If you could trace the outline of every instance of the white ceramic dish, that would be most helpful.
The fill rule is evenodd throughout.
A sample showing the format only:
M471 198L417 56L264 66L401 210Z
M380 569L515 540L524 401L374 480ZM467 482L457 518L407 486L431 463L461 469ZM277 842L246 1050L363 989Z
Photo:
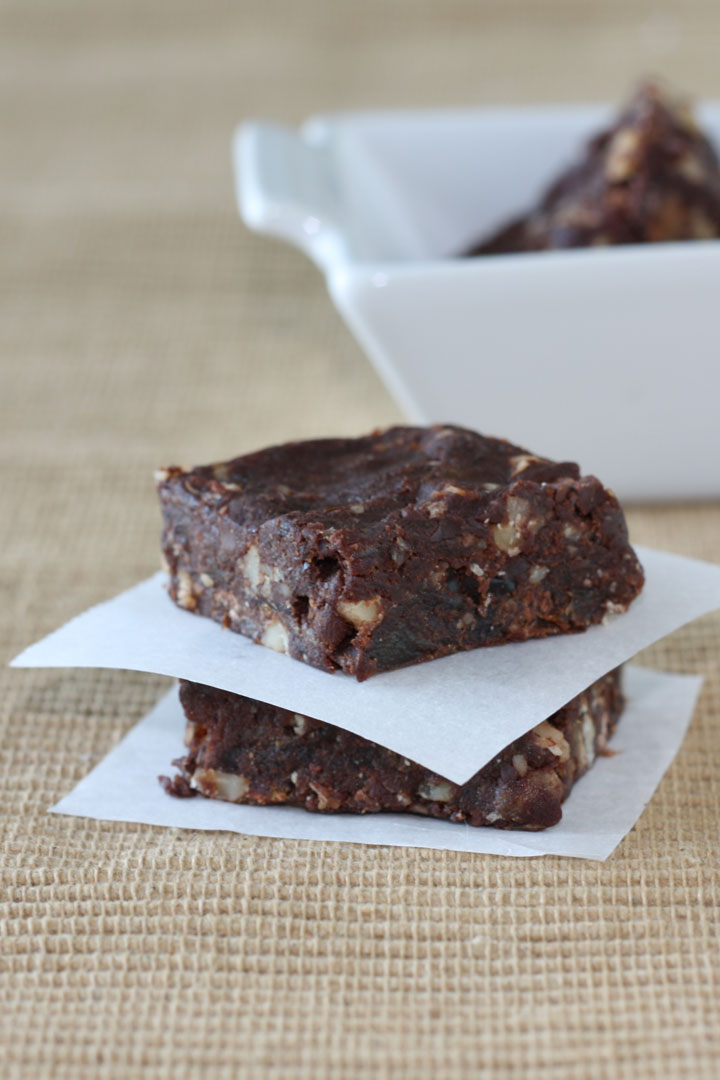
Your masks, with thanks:
M325 274L331 297L411 421L450 421L509 438L549 457L575 460L627 498L688 498L720 495L720 241L698 242L460 259L453 254L534 202L544 186L611 114L609 109L568 107L339 114L311 119L297 132L266 124L246 124L235 133L234 154L239 208L249 227L283 238L303 250ZM701 123L720 146L720 103L701 108Z

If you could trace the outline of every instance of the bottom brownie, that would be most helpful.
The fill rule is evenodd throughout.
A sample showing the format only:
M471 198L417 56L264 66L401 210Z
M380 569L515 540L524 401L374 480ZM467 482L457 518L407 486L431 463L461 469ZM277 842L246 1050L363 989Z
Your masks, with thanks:
M560 821L563 802L574 784L604 751L624 706L618 669L603 677L552 716L515 741L464 784L459 786L390 750L333 725L242 696L190 682L181 682L180 699L188 721L185 739L189 754L174 763L181 773L172 780L159 778L168 792L178 796L198 794L240 803L295 805L311 811L366 813L383 811L410 812L476 826L541 830Z

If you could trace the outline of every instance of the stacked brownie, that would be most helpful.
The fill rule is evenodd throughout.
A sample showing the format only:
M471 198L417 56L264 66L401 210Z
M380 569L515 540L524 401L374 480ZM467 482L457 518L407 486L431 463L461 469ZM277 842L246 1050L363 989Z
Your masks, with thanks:
M505 441L452 426L398 427L362 438L289 443L221 464L189 469L162 469L157 482L164 520L163 546L173 600L181 607L329 673L360 680L459 651L579 631L625 610L643 586L643 572L629 544L624 516L615 496L593 477L583 477L574 463L554 463ZM237 695L191 683L182 684L181 699L187 719L187 755L177 762L181 775L165 785L175 794L196 794L254 804L284 803L324 812L406 811L477 825L538 830L556 822L571 786L603 751L623 708L618 672L612 672L502 752L462 786L342 728Z

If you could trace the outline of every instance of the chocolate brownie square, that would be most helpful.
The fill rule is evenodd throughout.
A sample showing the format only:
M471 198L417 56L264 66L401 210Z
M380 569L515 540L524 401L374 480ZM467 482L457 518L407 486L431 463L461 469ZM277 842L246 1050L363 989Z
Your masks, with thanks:
M385 811L414 813L475 826L539 830L555 824L562 817L562 804L573 786L605 749L623 708L619 670L606 675L548 719L508 746L466 783L460 786L385 748L333 725L232 693L189 682L181 683L181 700L187 719L186 739L187 755L175 762L181 774L173 780L159 778L170 793L184 796L200 793L208 797L258 805L285 804L322 812L371 813Z
M397 427L361 438L317 440L280 445L222 463L190 469L171 467L158 474L158 489L164 520L163 549L170 575L170 596L181 608L208 617L267 646L327 671L339 669L361 680L380 672L462 650L582 630L627 607L643 586L643 572L629 544L624 516L615 496L592 476L581 477L576 464L552 462L505 441L449 425L426 428Z
M720 166L715 149L697 125L686 103L671 100L656 84L643 84L612 127L596 136L589 144L583 158L562 174L547 191L536 208L473 248L471 255L494 254L568 248L716 238L720 236Z

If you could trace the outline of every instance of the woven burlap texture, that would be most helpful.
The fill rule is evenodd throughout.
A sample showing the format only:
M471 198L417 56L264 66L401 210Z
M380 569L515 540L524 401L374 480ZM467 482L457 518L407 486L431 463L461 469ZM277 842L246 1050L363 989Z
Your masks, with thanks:
M330 306L319 276L299 255L241 229L232 202L227 142L235 120L253 113L294 122L313 110L345 106L617 97L639 72L660 67L690 90L717 95L717 9L699 0L663 14L641 3L427 2L190 3L11 0L3 6L0 51L4 79L0 282L2 661L70 616L144 577L157 566L159 522L150 475L155 465L215 460L280 439L360 432L400 416ZM2 830L0 896L0 1073L8 1080L118 1080L247 1076L304 1080L479 1076L597 1080L717 1077L720 1046L717 823L720 806L720 618L713 615L650 650L647 661L672 670L702 672L708 677L689 737L637 827L606 865L549 858L531 861L186 832L48 816L45 810L109 750L165 689L167 681L128 672L0 671ZM720 561L720 505L631 510L636 541Z

